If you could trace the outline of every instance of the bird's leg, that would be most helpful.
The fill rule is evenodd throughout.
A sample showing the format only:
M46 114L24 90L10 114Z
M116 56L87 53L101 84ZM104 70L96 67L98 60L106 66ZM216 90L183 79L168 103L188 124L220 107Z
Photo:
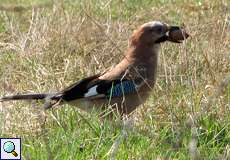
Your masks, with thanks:
M124 140L128 138L128 132L132 129L133 123L133 119L131 118L126 115L124 117L123 115L122 124L123 122L122 127L122 129L120 135L117 137L112 146L107 154L111 157L112 160L117 158L116 157L120 144L124 141L122 140Z

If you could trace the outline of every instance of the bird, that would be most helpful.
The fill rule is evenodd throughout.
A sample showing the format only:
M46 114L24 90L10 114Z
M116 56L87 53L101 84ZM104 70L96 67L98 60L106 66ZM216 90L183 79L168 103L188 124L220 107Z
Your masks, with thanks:
M44 108L47 109L51 108L56 105L60 105L66 103L77 107L86 111L90 111L94 108L98 109L102 112L109 108L113 111L117 111L121 115L128 115L134 111L139 106L145 102L150 95L156 81L158 60L160 48L162 43L167 41L177 43L181 43L190 36L185 31L185 30L178 26L171 26L166 23L159 21L152 21L145 23L136 29L130 37L130 42L127 49L124 53L124 58L114 67L104 72L96 74L92 76L84 78L64 89L55 93L33 93L4 96L0 98L0 102L14 100L44 100Z

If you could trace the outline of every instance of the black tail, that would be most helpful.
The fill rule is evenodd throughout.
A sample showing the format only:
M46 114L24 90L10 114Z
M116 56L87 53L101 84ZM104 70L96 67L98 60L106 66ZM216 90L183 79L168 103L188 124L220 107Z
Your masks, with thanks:
M37 93L35 94L28 94L14 95L10 96L0 97L0 102L4 101L17 100L38 100L45 99L49 97L51 97L51 99L57 99L59 98L52 94L48 94L40 93L42 94Z

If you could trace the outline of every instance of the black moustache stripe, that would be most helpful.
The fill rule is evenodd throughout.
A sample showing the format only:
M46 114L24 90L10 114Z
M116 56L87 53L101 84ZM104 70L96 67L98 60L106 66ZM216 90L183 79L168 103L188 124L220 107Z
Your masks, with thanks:
M164 42L168 40L168 36L166 35L164 35L164 36L156 40L155 43L159 43Z

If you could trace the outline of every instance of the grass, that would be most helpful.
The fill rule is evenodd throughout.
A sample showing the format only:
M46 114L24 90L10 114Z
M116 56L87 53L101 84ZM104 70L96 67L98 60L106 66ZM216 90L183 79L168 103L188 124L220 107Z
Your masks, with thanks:
M135 132L130 132L128 138L123 141L118 151L116 159L229 159L230 121L230 87L229 44L230 38L229 9L230 3L226 0L221 1L183 0L176 1L164 0L153 1L149 0L140 1L136 0L118 1L95 0L85 1L57 1L53 3L47 0L40 1L10 0L1 1L0 15L0 95L29 92L53 92L61 89L86 76L102 71L118 62L127 46L129 36L136 27L148 21L159 20L172 24L184 24L192 37L181 45L167 43L162 45L158 73L157 83L149 99L144 106L138 108L132 116L135 120ZM24 159L110 159L108 152L116 138L120 136L121 128L106 122L101 123L98 119L97 111L87 114L76 108L66 105L45 112L39 103L29 102L10 102L0 104L0 110L1 128L0 137L21 137L23 144L22 154ZM20 5L21 9L16 11L15 7Z

